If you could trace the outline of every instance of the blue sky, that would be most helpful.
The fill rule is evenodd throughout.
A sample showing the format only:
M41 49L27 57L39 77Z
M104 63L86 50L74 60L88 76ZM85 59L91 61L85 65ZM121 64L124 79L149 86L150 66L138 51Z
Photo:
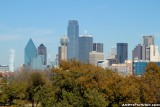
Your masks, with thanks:
M80 34L83 34L85 29L86 31L93 36L94 42L100 42L104 43L105 57L107 57L107 54L110 49L115 46L117 42L127 42L129 49L129 58L131 58L131 51L138 43L142 43L142 36L147 35L154 35L156 45L160 46L160 5L160 0L1 0L0 3L0 61L0 65L7 65L9 61L9 50L13 48L16 50L16 67L24 63L24 49L29 39L31 37L37 48L42 42L50 52L52 61L54 60L56 55L58 51L57 49L60 44L59 41L60 37L67 34L67 30L68 20L74 19L78 20L80 29Z

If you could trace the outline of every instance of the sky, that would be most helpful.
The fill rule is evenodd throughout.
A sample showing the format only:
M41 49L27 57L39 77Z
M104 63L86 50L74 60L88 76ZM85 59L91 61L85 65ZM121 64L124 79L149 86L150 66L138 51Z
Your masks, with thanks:
M123 42L128 44L129 59L131 59L132 51L137 44L142 43L142 37L145 35L154 35L156 45L160 46L160 0L0 0L0 65L9 65L9 49L15 49L16 53L16 67L18 67L24 63L24 48L31 37L37 48L42 42L46 46L47 50L51 55L51 60L54 60L56 55L58 52L58 46L60 46L60 39L62 35L67 35L67 26L69 20L78 20L79 26L79 34L83 34L86 29L87 33L93 36L93 42L100 42L104 44L104 53L106 58L108 53L112 47L116 47L116 43Z

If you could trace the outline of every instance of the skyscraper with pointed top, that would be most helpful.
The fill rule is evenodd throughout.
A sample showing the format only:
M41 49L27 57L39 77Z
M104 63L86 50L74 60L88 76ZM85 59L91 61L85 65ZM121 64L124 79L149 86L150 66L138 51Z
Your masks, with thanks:
M67 54L67 59L73 59L71 58L78 59L79 59L79 28L78 21L76 20L69 20L68 25L67 36L68 34L68 39Z
M25 66L31 68L31 64L33 59L37 57L37 50L32 40L33 39L29 39L29 40L25 48L24 53L24 62Z

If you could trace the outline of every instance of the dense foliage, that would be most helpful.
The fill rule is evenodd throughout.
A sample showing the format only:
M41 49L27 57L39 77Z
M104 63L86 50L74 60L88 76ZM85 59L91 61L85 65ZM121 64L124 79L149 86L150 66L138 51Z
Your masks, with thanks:
M13 76L9 79L0 77L0 105L13 105L21 107L22 106L27 106L31 105L32 107L36 106L49 107L75 107L73 106L80 107L86 107L90 106L93 107L120 106L123 104L127 104L132 103L132 104L160 103L160 69L156 64L152 62L147 65L145 74L139 77L135 76L129 76L123 77L114 72L110 70L97 67L87 64L83 64L74 60L72 60L67 62L63 60L58 68L52 68L51 71L29 71L17 72L17 74Z

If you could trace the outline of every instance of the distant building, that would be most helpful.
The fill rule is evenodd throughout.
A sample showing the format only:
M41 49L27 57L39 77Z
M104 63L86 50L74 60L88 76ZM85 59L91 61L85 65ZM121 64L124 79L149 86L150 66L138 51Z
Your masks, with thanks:
M44 59L45 61L44 55L39 55L35 58L33 58L31 65L32 70L46 70L47 69L47 65L44 65Z
M32 60L37 57L37 50L32 40L33 39L30 39L27 44L24 51L24 61L25 67L29 68L30 70L31 66Z
M100 52L93 51L89 53L89 63L93 65L97 66L97 61L100 60L104 60L104 53Z
M154 37L152 36L143 36L143 40L142 51L142 60L146 60L150 61L150 45L154 45Z
M140 75L144 74L146 66L148 65L149 61L135 60L133 64L134 64L133 74L136 75Z
M38 48L38 55L43 55L44 56L44 60L43 65L47 65L47 52L46 47L42 44L40 44Z
M67 36L62 36L60 40L61 47L60 45L60 47L58 47L58 58L59 62L58 60L59 64L61 60L67 60L67 46L68 40Z
M9 70L10 72L14 72L15 68L15 50L14 49L10 49L9 56Z
M136 60L134 59L138 60L142 60L142 46L143 45L139 44L133 49L135 50L132 50L132 61Z
M117 55L116 48L115 46L113 49L112 47L109 53L108 51L108 55L107 59L116 59L116 53Z
M100 52L104 53L103 52L103 43L93 43L93 51Z
M98 60L97 62L97 66L99 66L103 68L104 68L104 69L109 67L109 61L107 60Z
M84 34L83 36L79 37L79 61L80 61L87 64L88 62L89 64L89 52L92 52L93 36L92 38L90 35Z
M154 38L151 34L150 36L143 36L143 45L150 46L150 45L154 45Z
M128 57L128 43L117 43L117 56L116 60L117 58L117 63L124 63L126 59L127 61Z
M111 65L116 63L117 61L116 60L117 56L117 52L115 51L117 51L116 48L111 48L111 50L108 54L108 57L107 58L109 66L111 66Z
M110 69L117 72L122 75L126 76L127 75L132 75L132 61L131 60L127 60L123 63L117 64L111 64L113 65L109 66L109 70Z
M152 61L156 62L160 61L159 56L158 46L152 45L150 45L150 61Z
M68 36L67 34L69 41L68 39L67 54L67 59L74 59L72 58L76 59L80 59L78 58L79 56L79 28L78 21L76 20L69 20L68 25L68 32L67 30Z
M9 66L7 65L0 65L0 72L8 72L9 70Z

